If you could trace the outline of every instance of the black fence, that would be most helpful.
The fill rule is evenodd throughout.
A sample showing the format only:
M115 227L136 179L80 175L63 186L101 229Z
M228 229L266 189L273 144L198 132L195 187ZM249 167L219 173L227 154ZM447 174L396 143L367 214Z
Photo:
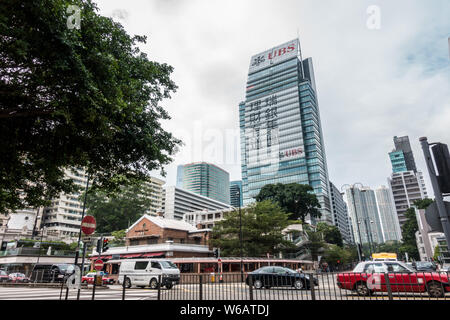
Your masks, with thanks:
M433 299L450 300L450 285L448 281L450 274L446 272L422 273L350 273L321 273L248 275L234 274L181 274L179 284L170 289L158 286L158 299L163 300L399 300L429 300Z

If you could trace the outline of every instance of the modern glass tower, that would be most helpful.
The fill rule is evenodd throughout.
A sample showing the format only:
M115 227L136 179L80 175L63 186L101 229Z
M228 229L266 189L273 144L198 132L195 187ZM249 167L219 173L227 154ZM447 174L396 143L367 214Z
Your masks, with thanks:
M379 215L374 191L367 187L358 188L356 187L347 189L346 191L349 213L351 218L352 226L356 243L363 244L367 243L372 244L379 243L383 243L383 237L381 223Z
M385 186L381 186L375 190L377 203L382 227L384 242L389 241L398 241L402 240L400 226L397 214L395 208L394 202L391 190Z
M230 204L230 190L229 173L213 164L202 162L197 162L178 167L178 173L177 182L182 181L182 188L186 190L221 202L226 204ZM180 176L182 173L182 179Z
M262 187L268 184L281 183L286 184L291 183L308 184L313 187L321 206L322 220L332 224L328 175L313 67L312 58L302 59L299 40L295 39L251 57L246 92L246 100L239 105L241 140L241 158L243 198L244 205L251 203Z

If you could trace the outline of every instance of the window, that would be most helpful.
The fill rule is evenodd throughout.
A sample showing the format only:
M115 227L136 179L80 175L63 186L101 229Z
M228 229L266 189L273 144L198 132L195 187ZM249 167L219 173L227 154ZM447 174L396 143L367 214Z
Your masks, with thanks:
M285 274L286 272L286 271L284 268L280 267L274 267L274 273L281 274Z
M397 263L386 263L389 272L409 272L409 270L401 265Z
M159 263L160 262L152 262L151 265L152 268L161 269L161 267Z
M381 263L374 263L370 264L366 264L366 265L363 272L368 273L374 273L372 272L378 273L382 273L387 272L386 267Z
M145 270L148 264L148 261L137 261L135 264L135 268L133 269L138 270Z

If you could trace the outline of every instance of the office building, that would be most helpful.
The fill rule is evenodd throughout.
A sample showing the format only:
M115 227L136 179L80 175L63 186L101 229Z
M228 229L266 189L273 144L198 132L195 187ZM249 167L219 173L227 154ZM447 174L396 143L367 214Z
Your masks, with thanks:
M416 172L417 171L415 162L414 157L408 136L399 137L395 136L393 139L395 148L391 154L395 157L391 157L391 161L393 166L393 172L412 171Z
M422 172L417 170L413 154L408 136L400 137L395 136L393 140L395 148L389 155L392 164L393 172L391 176L388 180L389 186L392 192L395 208L401 228L406 219L404 215L405 211L413 205L414 201L426 198L427 194Z
M286 43L255 55L251 58L246 89L245 101L239 104L240 129L241 133L241 161L243 200L244 206L254 202L254 198L264 185L280 183L286 184L291 183L307 184L312 186L321 206L322 220L332 225L332 219L327 166L316 89L312 58L302 59L299 40L295 39Z
M414 204L414 201L426 198L427 194L422 172L418 171L417 172L411 171L406 171L402 172L394 173L388 179L389 186L392 191L395 208L401 228L406 220L404 212Z
M332 209L333 224L338 227L344 242L349 244L352 243L352 237L349 222L348 212L346 203L344 202L343 195L335 185L330 181L330 189Z
M382 187L377 188L375 192L382 227L383 235L384 242L391 241L401 241L401 233L400 226L396 212L393 199L392 192L390 189L385 186L380 186Z
M243 205L243 200L242 185L242 181L233 181L231 182L230 183L230 204L234 207L244 206Z
M165 203L165 208L164 217L168 219L172 219L183 220L185 213L204 210L218 210L222 209L231 208L229 204L220 202L216 200L209 198L203 196L183 189L177 188L174 186L170 186L166 188Z
M348 207L354 233L355 242L360 244L366 244L383 243L383 238L380 219L379 218L375 195L374 191L367 187L359 188L355 187L346 189L347 201Z
M229 173L213 164L201 162L187 164L182 166L182 170L179 165L177 174L182 175L182 179L179 175L177 178L177 185L182 181L183 189L227 204L230 204L230 190Z
M79 198L81 194L79 191L72 194L60 194L60 196L52 200L50 206L44 209L43 219L41 226L46 228L50 232L56 232L59 236L61 240L69 242L78 240L81 222L83 204ZM74 182L77 185L84 191L86 187L87 178L87 174L82 168L74 168L72 169L65 169L66 178L71 178Z
M150 207L146 214L154 216L161 212L163 212L165 196L165 191L163 185L166 183L162 180L154 177L150 177L150 182L147 183L148 188L147 191L149 194L147 195L151 201Z

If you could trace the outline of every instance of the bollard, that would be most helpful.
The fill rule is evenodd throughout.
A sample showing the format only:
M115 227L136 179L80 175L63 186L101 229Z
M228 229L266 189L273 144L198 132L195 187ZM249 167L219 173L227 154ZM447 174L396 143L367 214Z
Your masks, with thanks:
M310 284L311 298L312 300L316 300L315 292L314 277L312 272L310 275Z
M125 287L126 289L125 285L127 277L128 276L124 275L123 282L123 289L122 296L122 300L125 300Z
M159 282L158 289L157 300L162 300L160 299L161 297L161 284L162 278L161 280L161 275L158 275L158 284Z
M388 294L389 300L393 300L393 298L390 282L389 275L385 273L384 272L384 276L387 290Z
M253 276L250 274L248 278L249 282L249 288L250 296L250 300L253 300Z
M96 280L97 276L96 274L94 277L93 289L92 296L92 300L96 299L95 298L95 293L97 278Z
M201 302L202 298L202 276L200 273L199 278L199 299Z
M62 281L61 285L60 296L60 300L62 300L62 294L64 283L64 281Z

